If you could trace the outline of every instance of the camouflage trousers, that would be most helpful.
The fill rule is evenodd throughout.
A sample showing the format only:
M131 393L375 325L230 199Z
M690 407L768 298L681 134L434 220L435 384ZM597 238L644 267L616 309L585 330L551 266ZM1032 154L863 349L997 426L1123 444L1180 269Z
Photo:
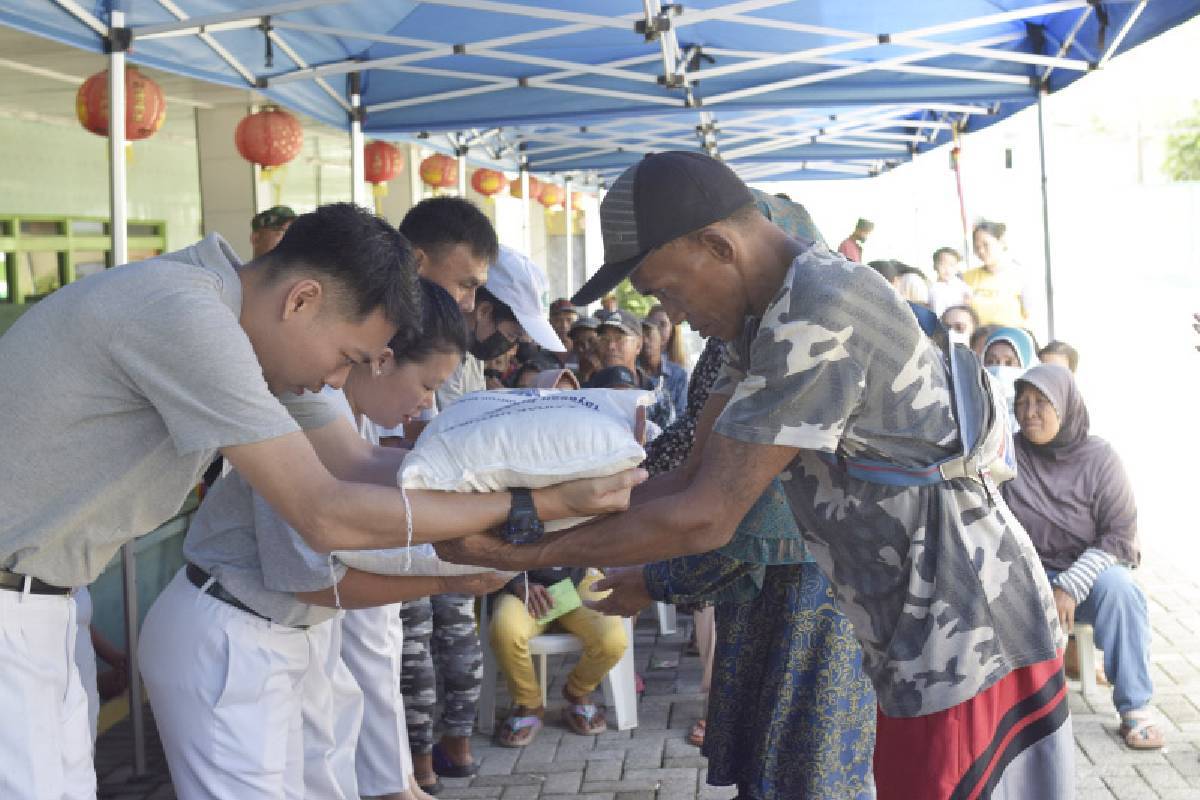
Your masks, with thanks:
M404 628L401 688L404 698L410 746L413 753L424 754L431 752L434 742L434 717L437 698L437 678L441 678L444 694L441 722L445 735L465 737L471 735L476 717L482 677L482 652L476 625L473 595L443 594L404 603L400 612Z

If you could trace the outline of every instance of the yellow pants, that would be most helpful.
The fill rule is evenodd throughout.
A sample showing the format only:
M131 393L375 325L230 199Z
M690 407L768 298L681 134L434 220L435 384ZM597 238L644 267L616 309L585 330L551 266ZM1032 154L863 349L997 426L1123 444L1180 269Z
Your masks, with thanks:
M578 637L584 647L579 661L568 677L567 687L572 697L583 697L595 689L607 673L621 658L629 643L621 617L606 616L585 607L574 610L547 625L539 624L526 609L523 600L508 592L503 592L497 597L490 633L492 647L499 665L504 673L514 704L532 710L541 706L541 693L529 649L529 640L551 628L559 628ZM582 599L597 599L604 595L591 591L591 585L600 576L589 576L580 583L579 592Z

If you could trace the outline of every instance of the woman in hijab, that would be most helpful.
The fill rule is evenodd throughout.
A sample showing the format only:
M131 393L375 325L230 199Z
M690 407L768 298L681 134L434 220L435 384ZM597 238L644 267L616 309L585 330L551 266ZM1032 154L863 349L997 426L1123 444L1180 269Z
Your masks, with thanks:
M1015 439L1018 475L1001 489L1009 508L1028 533L1050 580L1063 627L1070 632L1076 619L1093 626L1097 645L1104 651L1104 667L1113 685L1113 699L1121 718L1121 736L1132 749L1158 749L1164 745L1163 734L1153 719L1150 703L1153 694L1149 655L1151 637L1146 598L1130 572L1141 562L1133 492L1118 455L1105 440L1089 434L1088 412L1069 369L1046 364L1034 367L1017 380L1016 412L1021 431Z
M1011 420L1015 424L1014 406L1015 396L1015 382L1028 369L1038 364L1037 347L1032 335L1023 329L1011 327L996 327L987 336L982 349L982 359L986 370L999 380L1004 389Z

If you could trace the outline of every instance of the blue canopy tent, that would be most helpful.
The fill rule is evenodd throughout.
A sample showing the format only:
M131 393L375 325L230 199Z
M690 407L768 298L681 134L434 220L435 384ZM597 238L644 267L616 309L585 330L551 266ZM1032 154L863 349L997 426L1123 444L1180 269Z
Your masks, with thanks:
M125 60L211 82L257 90L274 101L351 133L353 197L364 202L362 143L364 133L386 138L413 137L505 167L556 172L577 180L611 175L648 150L688 146L721 156L752 180L871 175L1037 102L1121 53L1200 13L1197 0L927 0L913 4L881 0L694 0L683 6L654 0L390 0L261 0L261 4L231 0L4 0L0 23L87 50L109 53L111 107L123 109ZM110 144L113 263L126 261L124 113L112 113ZM144 771L141 718L134 703L135 771ZM126 602L131 642L136 638L135 603ZM126 595L133 591L132 561L126 548Z

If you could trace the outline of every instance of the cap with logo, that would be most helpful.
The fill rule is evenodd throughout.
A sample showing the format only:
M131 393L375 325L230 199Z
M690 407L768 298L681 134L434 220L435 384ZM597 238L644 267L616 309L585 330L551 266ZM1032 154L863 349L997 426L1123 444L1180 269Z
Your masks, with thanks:
M510 308L527 335L543 348L555 352L565 352L565 347L548 322L544 304L548 295L548 281L544 271L523 254L508 246L501 245L499 255L495 263L490 266L485 286L490 293Z
M252 231L267 229L276 229L296 219L297 215L293 209L287 206L278 205L258 213L251 220Z
M622 173L609 190L601 204L600 215L605 263L570 300L578 306L593 302L615 287L635 270L650 251L687 234L724 219L755 201L748 188L727 165L705 154L687 151L669 151L648 155Z
M600 316L598 328L614 327L629 335L641 336L643 322L640 317L625 309L619 309Z

